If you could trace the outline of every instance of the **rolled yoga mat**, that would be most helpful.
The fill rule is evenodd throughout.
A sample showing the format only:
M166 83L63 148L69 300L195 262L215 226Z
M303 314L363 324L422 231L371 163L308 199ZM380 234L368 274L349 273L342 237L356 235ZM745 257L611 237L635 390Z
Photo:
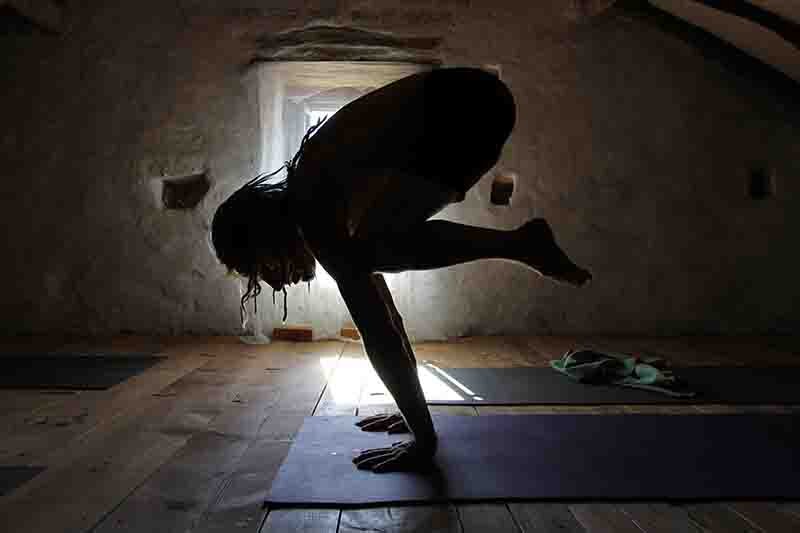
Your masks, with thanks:
M800 415L664 415L528 415L440 416L434 417L440 443L436 458L438 470L430 473L375 473L357 470L351 461L357 450L386 446L398 440L398 435L364 432L355 427L356 417L307 417L271 487L267 502L271 506L349 506L420 502L549 499L628 499L679 500L708 499L779 499L800 497L800 452Z
M0 357L0 388L9 389L65 389L98 390L107 389L146 370L165 359L165 357L137 354L113 355L105 356L60 354L58 355L42 355L4 356Z
M451 405L506 405L539 404L587 405L596 404L800 404L800 367L695 367L673 368L675 374L685 380L688 389L696 393L692 398L677 398L655 392L626 387L579 383L548 367L482 368L444 368L423 364L422 368L447 388L446 394L428 394L428 404Z

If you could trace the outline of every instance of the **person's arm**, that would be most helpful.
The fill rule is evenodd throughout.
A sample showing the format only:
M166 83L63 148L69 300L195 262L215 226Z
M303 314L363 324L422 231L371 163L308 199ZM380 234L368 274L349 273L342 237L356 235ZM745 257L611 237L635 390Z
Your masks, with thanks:
M354 461L358 467L378 471L401 470L413 469L429 463L436 450L436 436L432 420L418 378L415 360L403 326L383 277L379 274L361 273L350 273L343 275L334 275L346 304L363 339L367 355L378 375L392 395L414 437L413 441L382 449L363 451Z

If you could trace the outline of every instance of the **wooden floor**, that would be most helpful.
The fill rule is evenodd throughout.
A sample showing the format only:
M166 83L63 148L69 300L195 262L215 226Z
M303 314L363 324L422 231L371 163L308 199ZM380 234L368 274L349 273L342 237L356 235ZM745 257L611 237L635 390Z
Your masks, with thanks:
M800 532L800 504L796 502L628 503L532 503L415 506L360 509L261 509L265 493L305 416L338 414L365 415L392 409L366 383L372 378L359 344L339 342L296 343L276 342L266 346L246 345L233 338L153 339L129 337L81 342L38 338L8 341L0 347L0 354L40 351L118 353L154 350L168 357L165 362L106 391L0 391L0 465L46 465L47 470L0 499L0 530L7 533L114 532L349 532L626 532L735 531ZM417 357L445 367L544 365L570 348L588 346L617 351L645 351L662 355L681 365L800 365L800 343L787 338L621 338L485 337L416 345ZM710 406L506 407L435 407L436 412L475 415L501 413L707 413L741 411L799 412L800 406L751 406L744 408Z

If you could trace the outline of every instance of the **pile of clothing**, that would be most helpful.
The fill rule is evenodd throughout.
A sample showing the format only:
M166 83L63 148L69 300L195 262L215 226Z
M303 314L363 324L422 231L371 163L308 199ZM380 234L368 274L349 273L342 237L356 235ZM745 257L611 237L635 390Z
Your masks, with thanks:
M566 353L559 359L549 362L552 368L581 383L624 386L648 390L676 397L692 397L696 394L687 388L687 384L670 370L668 361L659 357L641 357L622 354L603 353L592 350L573 350Z

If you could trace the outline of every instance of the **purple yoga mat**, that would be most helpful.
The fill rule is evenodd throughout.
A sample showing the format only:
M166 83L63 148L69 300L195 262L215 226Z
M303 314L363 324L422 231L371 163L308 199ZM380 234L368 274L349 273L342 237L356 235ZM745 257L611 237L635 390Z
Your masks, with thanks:
M272 485L267 501L270 506L293 505L338 506L421 502L544 499L655 499L660 500L764 498L773 499L800 498L800 418L796 415L735 415L536 415L436 416L435 423L440 440L436 471L427 474L409 473L376 474L357 470L350 462L357 450L390 445L399 436L364 432L355 427L356 417L307 417Z

